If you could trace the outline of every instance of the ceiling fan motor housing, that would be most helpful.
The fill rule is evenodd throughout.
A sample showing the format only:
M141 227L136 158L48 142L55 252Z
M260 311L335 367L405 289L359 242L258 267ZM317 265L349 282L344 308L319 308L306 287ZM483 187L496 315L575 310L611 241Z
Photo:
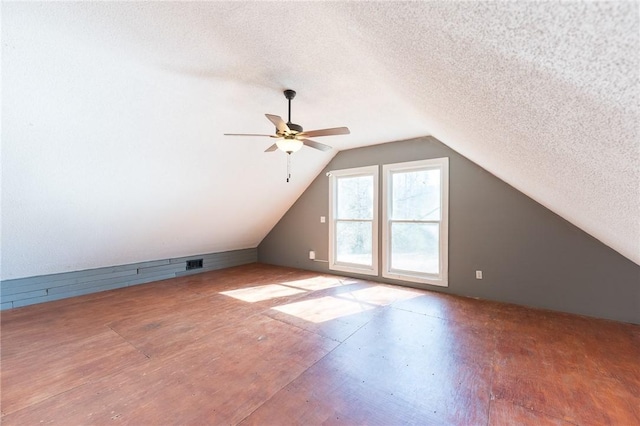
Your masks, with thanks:
M303 132L303 128L300 125L288 122L289 123L286 123L290 130L295 134Z

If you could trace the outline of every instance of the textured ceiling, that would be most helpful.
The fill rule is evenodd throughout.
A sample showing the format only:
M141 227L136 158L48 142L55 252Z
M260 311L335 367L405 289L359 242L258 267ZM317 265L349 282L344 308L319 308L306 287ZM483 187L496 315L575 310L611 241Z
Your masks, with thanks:
M639 6L637 2L586 3L570 2L377 2L210 2L198 3L105 2L43 3L2 2L2 279L256 246L338 150L430 134L632 260L640 264ZM292 183L285 183L286 161L282 152L263 154L271 139L224 137L223 133L268 133L273 130L263 113L286 115L285 87L297 90L292 119L308 129L349 125L352 135L321 139L337 149L326 153L306 148L293 155Z

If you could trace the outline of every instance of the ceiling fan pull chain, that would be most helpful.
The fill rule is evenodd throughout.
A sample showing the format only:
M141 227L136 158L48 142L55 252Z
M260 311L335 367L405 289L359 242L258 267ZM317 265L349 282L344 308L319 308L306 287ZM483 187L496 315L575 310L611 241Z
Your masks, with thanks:
M287 154L287 180L286 178L287 184L290 180L291 174L291 154L289 151Z

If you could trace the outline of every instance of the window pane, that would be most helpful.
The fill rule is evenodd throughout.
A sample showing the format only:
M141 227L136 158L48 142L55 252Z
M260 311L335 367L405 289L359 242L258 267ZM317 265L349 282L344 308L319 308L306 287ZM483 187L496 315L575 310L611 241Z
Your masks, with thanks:
M337 219L373 219L373 176L359 176L357 177L343 177L337 179Z
M439 224L425 223L391 223L391 269L398 269L408 271L413 271L422 273L439 274Z
M391 218L395 220L440 220L441 213L440 204L440 169L423 170L392 173L391 178L392 201Z
M336 261L371 266L372 264L372 223L369 221L345 222L338 221L336 224Z

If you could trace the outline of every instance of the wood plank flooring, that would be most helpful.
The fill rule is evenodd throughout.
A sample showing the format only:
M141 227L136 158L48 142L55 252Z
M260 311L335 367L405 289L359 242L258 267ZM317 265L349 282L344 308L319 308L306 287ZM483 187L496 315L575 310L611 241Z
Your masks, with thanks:
M261 264L254 264L6 311L1 313L1 424L6 425L60 424L64 425L105 424L162 425L182 424L303 425L407 425L640 425L640 326L539 310Z

